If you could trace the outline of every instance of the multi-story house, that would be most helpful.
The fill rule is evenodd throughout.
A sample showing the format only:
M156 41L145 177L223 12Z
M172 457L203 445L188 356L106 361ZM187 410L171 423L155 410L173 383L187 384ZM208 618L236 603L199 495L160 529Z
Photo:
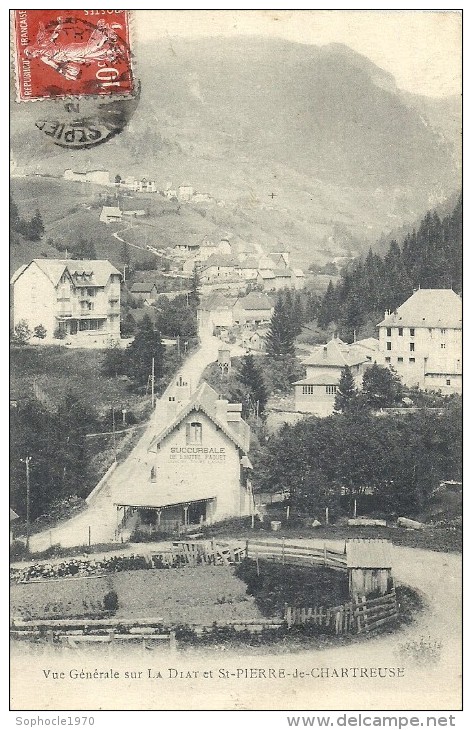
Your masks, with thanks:
M462 389L462 300L452 289L419 289L394 312L386 312L384 320L379 323L379 364L393 367L406 386L417 386L422 389L440 391L445 394L460 393Z
M84 346L107 345L120 339L120 292L121 274L108 260L68 260L34 259L30 263L19 268L12 277L11 282L13 286L14 326L21 320L25 320L31 330L41 324L46 330L45 343L56 342Z
M314 414L323 417L330 415L334 410L335 399L343 368L347 365L352 373L356 387L360 388L365 370L373 361L373 353L369 354L370 350L359 343L351 345L345 343L338 338L334 338L328 343L317 348L310 357L302 363L306 369L306 377L294 383L295 393L295 410Z

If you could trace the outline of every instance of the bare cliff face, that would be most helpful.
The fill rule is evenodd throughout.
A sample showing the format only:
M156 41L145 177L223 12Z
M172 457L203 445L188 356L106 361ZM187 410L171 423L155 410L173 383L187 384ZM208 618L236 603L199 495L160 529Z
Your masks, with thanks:
M170 39L137 48L138 73L142 84L141 102L128 128L115 139L91 151L64 152L40 137L34 126L34 111L29 104L12 111L12 150L20 166L32 172L37 166L56 175L67 167L102 166L117 174L142 174L155 178L159 188L187 183L226 202L227 228L238 224L240 233L257 239L262 231L278 245L287 244L301 265L315 259L320 252L337 252L348 245L358 249L373 241L383 231L408 223L452 194L460 185L460 101L456 99L426 99L399 91L392 76L346 46L335 44L319 47L261 38L207 38L194 40Z

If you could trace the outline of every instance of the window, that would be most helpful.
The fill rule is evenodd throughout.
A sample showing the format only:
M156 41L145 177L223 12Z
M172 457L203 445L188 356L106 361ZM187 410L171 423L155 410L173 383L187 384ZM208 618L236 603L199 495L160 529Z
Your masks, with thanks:
M387 350L390 351L391 351L392 347L392 344L389 340L387 343Z
M392 328L387 328L386 333L387 337L391 337L392 330L390 329Z
M152 466L151 469L150 476L151 482L156 482L156 470L155 466Z
M313 385L303 385L302 388L302 394L305 395L313 395L314 391L314 389Z
M385 360L386 363L390 363L391 361L391 357L386 357Z
M331 395L335 395L337 391L337 386L329 385L331 386L326 386L326 394Z
M186 444L202 444L202 424L198 422L186 423Z
M445 343L441 343L441 349L445 349L446 348L446 344Z
M413 364L415 363L415 359L416 358L412 357L410 358L409 359L409 363Z
M449 386L451 385L451 381L450 379L446 379L446 385Z
M88 311L92 311L94 308L94 303L92 302L88 302L87 305Z
M415 336L415 330L414 328L410 328L410 336L413 337Z
M90 298L91 297L95 296L95 289L91 288L88 288L87 290L87 294Z
M414 352L415 350L415 344L410 342L409 347L410 352Z
M441 331L441 335L445 335L446 333L446 329L442 328Z
M398 363L403 363L403 357L398 357L397 360Z
M399 327L398 331L398 335L401 336L403 336L403 328L401 327Z

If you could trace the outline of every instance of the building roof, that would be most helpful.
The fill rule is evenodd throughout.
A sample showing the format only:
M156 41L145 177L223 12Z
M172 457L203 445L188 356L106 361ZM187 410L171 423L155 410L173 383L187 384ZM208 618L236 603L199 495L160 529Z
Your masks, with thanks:
M202 267L202 271L203 271L213 266L227 267L231 267L236 268L239 266L239 261L236 257L231 254L221 254L215 253L210 256L204 263Z
M258 269L258 260L253 257L248 257L248 258L241 261L238 263L240 269Z
M10 508L9 511L9 517L10 521L13 521L19 518L19 516L14 510Z
M275 277L282 278L291 278L293 274L292 270L288 268L277 268L273 270Z
M355 538L346 541L345 551L347 559L347 568L363 568L384 569L392 567L392 543L383 539L367 539Z
M392 313L385 312L385 318L376 326L383 327L397 326L412 327L441 328L449 328L462 329L462 299L451 289L418 289L396 310Z
M293 270L293 274L297 277L305 277L305 273L300 269L296 268L294 269Z
M246 310L269 310L273 308L273 304L267 295L262 292L253 291L248 293L246 296L238 298L234 304Z
M199 485L190 473L187 479L182 479L176 483L175 479L168 475L159 478L159 482L152 482L146 479L133 481L117 489L113 496L114 505L122 505L147 508L162 508L180 504L186 504L215 498L215 488L209 485Z
M116 216L121 218L121 211L119 207L113 206L103 206L102 211L102 215L106 215L108 217Z
M357 351L355 347L347 344L338 338L334 338L325 345L318 347L302 364L306 366L333 367L341 368L347 365L350 367L364 362L368 359L365 353Z
M317 386L334 385L339 385L339 376L332 374L322 374L309 377L302 380L297 381L292 385L313 385Z
M216 292L204 300L200 305L199 309L206 311L225 310L230 310L238 298L234 297L227 297L221 293Z
M94 286L105 286L109 279L110 275L115 274L121 275L120 271L113 266L108 260L75 260L43 259L33 259L30 263L19 268L12 277L11 283L13 283L33 264L37 265L41 270L49 279L55 287L66 270L73 279L75 285ZM90 275L87 281L81 282L77 280L77 275L87 271Z
M130 289L131 293L149 293L155 288L157 289L155 282L137 282L132 285Z
M178 414L172 422L151 441L148 451L153 451L155 447L163 441L188 415L194 411L201 411L239 448L246 453L249 448L250 428L246 422L241 420L236 422L242 433L237 433L228 422L223 421L217 414L217 406L216 404L219 399L218 393L205 382L203 382L196 391L190 400Z
M275 278L275 274L273 270L269 269L260 269L258 273L261 278L266 279L273 279Z

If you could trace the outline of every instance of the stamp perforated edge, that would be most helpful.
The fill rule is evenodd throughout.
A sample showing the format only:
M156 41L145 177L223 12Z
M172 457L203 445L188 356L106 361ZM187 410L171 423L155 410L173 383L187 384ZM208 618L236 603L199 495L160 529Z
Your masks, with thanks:
M15 102L21 104L28 103L86 99L99 101L103 102L107 100L120 101L124 101L135 98L139 96L140 90L139 78L137 74L137 60L133 50L134 45L136 41L135 14L136 11L124 9L127 19L129 40L130 62L130 70L134 84L133 92L125 94L67 94L55 96L34 97L26 99L20 97L20 78L18 70L18 56L16 44L16 9L10 9L10 65L15 87ZM60 12L59 8L56 12Z

